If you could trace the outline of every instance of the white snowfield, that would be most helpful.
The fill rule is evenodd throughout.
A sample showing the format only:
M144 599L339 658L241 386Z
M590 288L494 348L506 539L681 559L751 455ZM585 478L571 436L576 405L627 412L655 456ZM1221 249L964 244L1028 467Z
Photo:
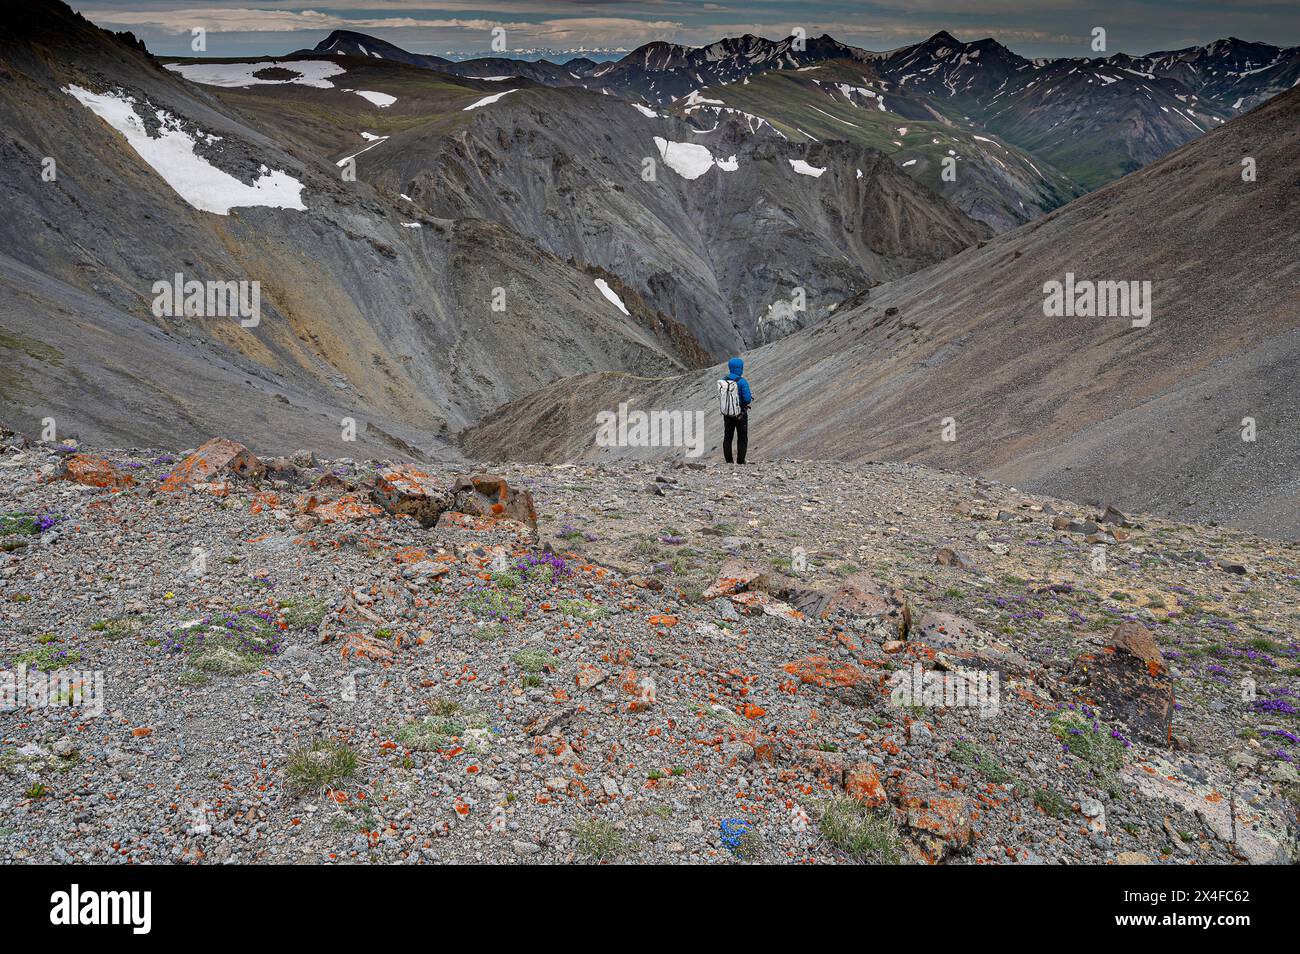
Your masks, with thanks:
M630 317L630 313L617 293L612 290L604 279L596 279L594 283L596 287L606 299L616 306L624 315Z
M487 96L464 108L462 111L470 111L488 105L495 103L510 93L518 90L510 89L499 93Z
M200 84L229 88L245 88L257 85L302 85L314 88L327 89L337 88L330 78L346 73L345 69L337 64L326 61L265 61L256 63L228 63L166 64L167 69L180 73L184 78ZM383 109L396 102L396 97L381 92L344 89L345 92L354 92ZM266 78L253 75L269 69L283 70L296 74L287 78Z
M715 160L708 148L702 145L672 141L656 136L654 140L661 158L668 167L684 178L690 180L697 179L716 165L722 172L735 172L739 166L738 158L734 155L726 159Z
M638 103L632 103L633 108L639 112L644 116L648 118L662 118L655 110Z
M260 176L250 185L219 169L194 152L195 139L185 132L178 121L163 110L154 110L161 127L156 138L150 135L135 110L135 99L123 93L98 94L71 84L63 89L123 135L134 151L147 163L190 205L199 210L227 216L232 208L258 206L306 211L301 195L304 184L282 171L271 171L263 164ZM210 142L214 137L204 136Z
M396 97L382 92L357 90L356 93L374 104L380 108L387 108L396 102Z
M335 88L328 78L347 72L341 65L327 61L266 61L254 63L208 63L166 64L166 68L179 73L185 78L199 84L230 88L243 88L256 85L291 84L302 85L318 88ZM290 78L259 78L253 74L275 68L299 74Z
M790 159L788 161L795 172L804 175L814 177L820 177L826 171L826 167L816 167L812 166L804 160L800 159Z

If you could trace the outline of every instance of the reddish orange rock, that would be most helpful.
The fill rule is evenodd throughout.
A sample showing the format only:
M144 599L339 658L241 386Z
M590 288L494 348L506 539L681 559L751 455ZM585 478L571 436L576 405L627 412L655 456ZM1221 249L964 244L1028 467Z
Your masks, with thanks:
M895 808L895 815L906 838L904 846L918 860L932 864L941 863L952 855L966 851L976 840L976 833L971 823L972 815L970 803L963 797L943 794L932 781L910 772L904 771L890 777L888 784L890 800Z
M477 474L469 477L458 477L450 489L455 498L451 506L455 511L479 517L493 517L513 520L535 529L537 524L537 515L531 491L510 487L504 478L494 475Z
M586 662L579 664L579 670L575 678L575 683L580 690L587 690L604 682L608 677L608 673L599 667Z
M254 494L250 506L250 513L255 514L259 514L266 510L272 510L279 509L282 505L279 495L273 492L266 491Z
M78 453L66 457L59 465L55 473L51 478L52 481L68 480L82 485L118 491L135 484L135 480L129 475L123 473L105 459L86 454Z
M345 494L336 500L321 504L313 508L310 512L325 524L363 520L384 513L380 507L364 502L354 494Z
M213 438L175 466L161 486L162 490L171 492L198 483L208 482L220 475L233 475L246 478L260 477L266 470L253 454L242 444L223 438Z
M846 793L863 805L872 808L883 806L888 800L876 767L869 763L857 763L844 772L844 786Z
M427 551L421 548L415 547L405 547L396 551L394 558L396 562L405 564L418 563L428 560L429 556Z
M769 584L769 575L762 569L734 558L725 561L714 584L703 592L702 599L706 600L748 591L764 591Z
M414 465L406 464L382 469L376 477L374 498L389 514L410 516L427 528L435 525L444 511L450 510L454 497L433 474Z
M801 682L822 688L849 704L864 704L870 700L871 682L866 673L852 664L837 665L825 656L810 656L787 664L783 667L784 671L798 678Z
M344 642L340 652L341 658L366 658L385 664L390 663L394 656L393 651L377 638L364 634L349 634L344 637Z

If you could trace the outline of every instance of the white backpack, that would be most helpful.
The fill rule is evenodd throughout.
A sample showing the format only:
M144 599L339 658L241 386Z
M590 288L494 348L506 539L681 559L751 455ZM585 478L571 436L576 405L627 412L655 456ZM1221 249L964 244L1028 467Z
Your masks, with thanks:
M736 418L741 415L740 398L737 382L733 380L719 379L717 383L721 414L726 418Z

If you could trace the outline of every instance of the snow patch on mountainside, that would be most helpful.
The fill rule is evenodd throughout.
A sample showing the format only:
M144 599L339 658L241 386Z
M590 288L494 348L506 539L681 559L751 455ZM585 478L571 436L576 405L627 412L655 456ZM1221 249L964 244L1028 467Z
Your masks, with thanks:
M724 105L722 100L706 98L702 96L700 90L693 90L684 98L683 105L688 107L692 106L709 105Z
M63 89L124 136L134 151L147 163L190 205L199 210L225 215L233 208L259 206L306 211L301 196L303 184L282 171L271 171L264 165L260 168L261 176L250 185L217 168L193 151L197 140L186 132L178 120L163 110L154 110L160 126L157 138L150 135L135 109L135 99L123 93L98 94L72 84ZM216 137L203 136L209 141Z
M356 90L356 94L371 102L380 108L387 108L396 102L396 97L386 93L362 90Z
M356 152L337 161L336 165L341 167L351 160L375 147L388 139L388 136L380 136L362 131L360 135L371 144Z
M676 173L686 179L693 180L700 177L715 164L712 155L706 147L695 144L675 142L657 136L653 138L659 151L661 159Z
M303 61L266 61L254 63L176 63L166 64L167 69L180 73L184 78L199 84L230 88L241 88L257 85L290 84L302 85L318 88L335 88L328 78L347 72L338 64L325 61ZM259 77L254 74L273 69L287 71L298 75L288 78L269 78Z
M611 289L606 281L598 278L594 283L597 288L605 298L617 307L626 317L631 315L618 294Z
M257 85L301 85L322 89L337 88L330 78L346 73L345 69L337 64L324 61L265 61L254 63L168 63L165 68L179 73L186 79L200 84L228 88L245 88ZM363 90L344 89L364 98L381 108L386 108L396 102L396 97L386 93ZM269 70L284 71L295 75L287 77L277 76L267 77L255 75Z
M517 91L516 89L510 89L499 93L487 96L464 108L462 111L470 111L488 105L495 103L510 93Z
M804 160L800 159L790 159L788 161L795 172L804 175L814 177L820 177L826 171L826 167L816 167L812 166Z

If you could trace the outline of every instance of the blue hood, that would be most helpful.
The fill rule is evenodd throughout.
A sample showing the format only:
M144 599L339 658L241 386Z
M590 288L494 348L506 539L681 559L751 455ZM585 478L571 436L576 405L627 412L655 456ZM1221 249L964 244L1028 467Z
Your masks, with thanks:
M728 363L728 367L730 374L738 377L742 375L744 366L743 359L736 357L732 357Z

